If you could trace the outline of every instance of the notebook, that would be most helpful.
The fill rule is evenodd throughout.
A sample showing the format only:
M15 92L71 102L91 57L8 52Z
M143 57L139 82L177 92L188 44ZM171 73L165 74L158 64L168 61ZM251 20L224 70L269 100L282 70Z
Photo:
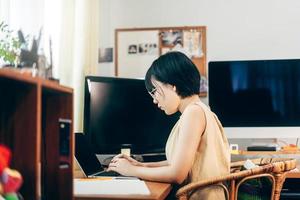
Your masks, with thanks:
M123 176L116 172L110 171L105 171L103 167L94 153L91 148L91 146L88 141L85 135L81 133L75 133L75 157L77 161L79 166L87 178L88 177L99 177L103 176L116 177L122 177L127 178Z

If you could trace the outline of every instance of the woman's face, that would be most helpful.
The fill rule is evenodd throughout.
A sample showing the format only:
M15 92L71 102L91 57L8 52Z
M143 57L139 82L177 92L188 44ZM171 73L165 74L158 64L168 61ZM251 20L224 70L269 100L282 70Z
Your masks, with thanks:
M155 87L150 93L150 94L153 98L153 102L162 110L168 115L170 115L176 113L178 110L179 105L180 101L180 98L176 92L176 87L168 84L165 84L156 80L152 80L153 84Z

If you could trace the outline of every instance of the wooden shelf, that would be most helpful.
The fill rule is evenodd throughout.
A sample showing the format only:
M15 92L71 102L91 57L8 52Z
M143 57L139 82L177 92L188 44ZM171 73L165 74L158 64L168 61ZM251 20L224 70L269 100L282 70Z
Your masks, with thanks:
M38 79L33 77L27 73L22 73L21 71L14 68L1 68L0 73L1 78L2 80L5 79L19 81L25 83L31 83L36 84L38 81Z
M268 155L289 154L299 154L300 156L300 151L281 151L283 150L275 151L248 151L240 150L239 153L239 155L253 155L264 154Z
M60 141L59 118L73 120L73 89L64 87L55 82L36 77L32 77L27 73L22 73L18 70L6 68L0 70L0 141L9 147L12 151L12 156L11 167L18 170L23 176L24 182L20 190L25 199L37 200L42 198L49 199L72 199L73 175L72 169L73 163L73 127L71 123L69 134L69 156L60 156ZM59 168L62 159L69 167L62 170Z

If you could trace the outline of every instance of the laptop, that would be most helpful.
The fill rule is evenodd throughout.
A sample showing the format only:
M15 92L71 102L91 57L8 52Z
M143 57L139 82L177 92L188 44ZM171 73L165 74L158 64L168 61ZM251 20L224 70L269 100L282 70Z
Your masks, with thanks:
M85 135L81 133L75 133L75 157L77 161L79 166L87 178L88 177L121 177L119 178L125 177L116 172L112 171L105 171L104 168L99 161L97 157L92 150L90 145Z

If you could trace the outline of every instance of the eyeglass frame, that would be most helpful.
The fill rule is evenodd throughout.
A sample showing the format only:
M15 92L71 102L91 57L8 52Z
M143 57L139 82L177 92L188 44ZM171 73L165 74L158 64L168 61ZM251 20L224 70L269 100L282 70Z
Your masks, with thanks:
M148 91L149 95L154 99L156 99L155 94L157 90L157 88L154 88L150 91Z

